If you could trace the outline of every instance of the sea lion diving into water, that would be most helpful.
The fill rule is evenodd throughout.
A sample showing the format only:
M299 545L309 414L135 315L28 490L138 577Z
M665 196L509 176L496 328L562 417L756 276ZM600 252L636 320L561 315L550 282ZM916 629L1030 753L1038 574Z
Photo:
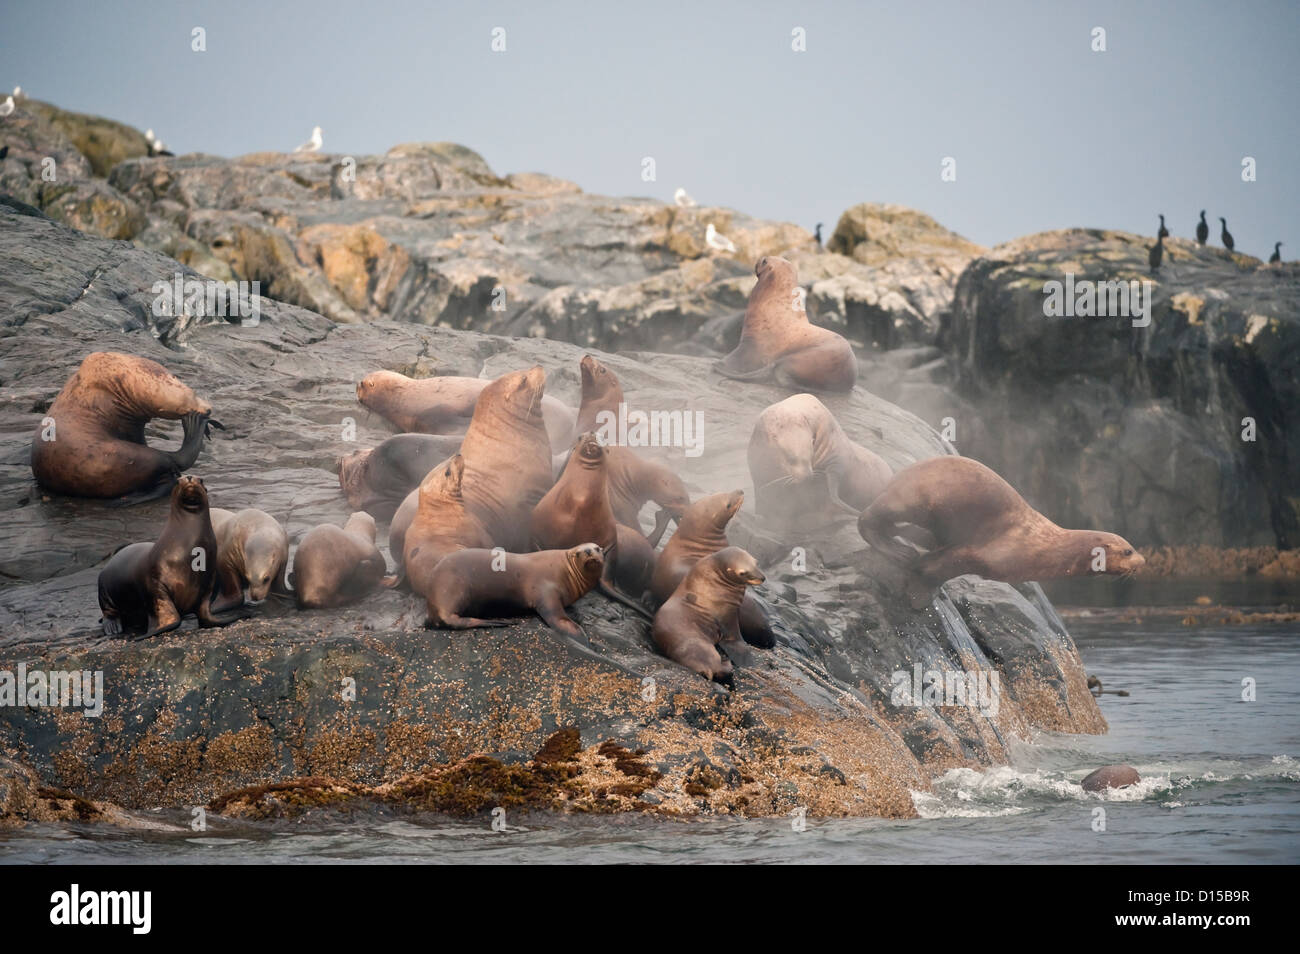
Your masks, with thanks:
M714 367L724 376L741 380L774 380L781 385L802 390L837 392L850 391L856 382L857 362L850 343L836 332L809 323L795 268L788 260L774 256L765 256L758 261L755 270L758 280L747 303L739 345Z
M812 394L798 394L765 408L756 419L748 447L748 464L756 495L756 511L767 521L785 527L804 527L857 517L891 480L892 468L875 453L850 440L827 407Z
M120 503L133 503L166 495L179 475L196 461L210 427L223 427L211 418L211 406L154 360L113 352L96 352L87 356L53 401L32 442L31 467L38 484L45 490L70 496L97 498L118 498ZM176 451L162 451L145 442L145 425L153 418L183 421L184 441Z
M1032 508L1006 481L980 462L960 456L944 456L924 460L900 470L861 516L857 525L863 538L876 551L908 571L907 591L915 609L928 603L935 589L954 577L970 573L1009 583L1097 574L1132 576L1146 562L1124 538L1110 532L1063 529ZM894 538L909 527L918 528L929 549L924 554Z

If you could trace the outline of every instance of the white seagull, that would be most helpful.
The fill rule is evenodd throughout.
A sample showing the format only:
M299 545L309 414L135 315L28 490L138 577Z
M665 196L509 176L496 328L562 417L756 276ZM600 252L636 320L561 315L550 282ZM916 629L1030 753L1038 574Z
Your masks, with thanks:
M693 207L697 205L696 201L690 196L686 192L684 188L680 187L676 189L673 199L678 207Z
M313 153L319 151L323 144L322 131L320 126L314 126L310 141L300 145L294 149L294 153Z
M734 253L738 250L731 240L717 232L715 226L711 222L707 224L706 235L706 243L710 249Z
M11 94L0 106L0 117L7 117L15 111L15 105L14 98Z
M24 98L21 86L15 86L12 94L15 100L19 99Z
M147 142L151 145L155 142L155 136L153 130L151 129L147 129L144 135Z

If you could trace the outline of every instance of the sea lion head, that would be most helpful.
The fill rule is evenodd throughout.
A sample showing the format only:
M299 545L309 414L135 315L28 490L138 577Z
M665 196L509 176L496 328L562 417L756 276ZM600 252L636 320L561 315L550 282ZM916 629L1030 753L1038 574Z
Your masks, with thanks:
M702 531L714 532L723 531L743 504L744 493L741 489L729 492L719 492L698 499L688 507L679 522L682 531L690 535L695 532Z
M418 489L420 498L428 497L461 499L462 493L465 464L463 455L458 453L432 468L420 484Z
M360 492L368 461L374 449L362 449L343 456L337 459L336 465L340 487L352 503L353 495Z
M244 572L248 582L248 595L251 602L259 602L265 599L278 577L283 572L287 559L287 538L263 530L249 536L243 543Z
M525 371L515 371L504 374L485 387L479 398L476 410L480 407L501 408L512 417L542 421L542 402L546 379L545 371L539 364Z
M765 280L793 285L797 282L797 272L793 264L787 260L778 256L762 256L755 265L755 274L762 285Z
M356 390L358 401L368 409L375 410L382 404L393 390L410 381L406 376L396 372L384 370L380 370L365 376L358 384Z
M373 543L376 536L376 526L374 518L368 513L364 511L358 511L351 514L343 528L346 532L359 534L369 539Z
M206 489L201 478L193 476L181 476L172 490L171 502L174 509L179 509L189 513L198 513L208 510L209 502Z
M80 386L91 386L109 392L115 405L131 417L179 419L189 412L211 413L211 405L199 397L186 385L157 362L143 357L115 352L94 352L85 358L72 379Z
M587 432L579 436L574 446L574 453L583 464L589 466L599 466L605 462L607 451L594 432Z
M1145 558L1124 538L1114 533L1095 531L1087 535L1087 551L1084 557L1087 572L1098 572L1110 575L1133 576L1145 565ZM1093 569L1097 564L1097 548L1104 550L1104 569Z
M581 544L571 548L567 551L567 557L570 567L583 579L589 581L598 579L603 575L605 564L605 556L603 548L597 544L589 542Z
M581 379L581 404L586 405L593 402L604 403L620 403L623 399L621 386L615 375L593 356L587 353L580 361ZM609 401L610 397L616 397L617 400Z
M709 558L719 576L730 585L740 587L759 585L765 581L765 576L761 571L754 557L742 548L731 546L718 551Z

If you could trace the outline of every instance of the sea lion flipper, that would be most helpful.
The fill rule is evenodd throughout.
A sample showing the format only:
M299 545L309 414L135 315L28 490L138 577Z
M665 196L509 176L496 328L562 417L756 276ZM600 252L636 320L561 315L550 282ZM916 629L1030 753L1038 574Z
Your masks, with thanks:
M667 509L662 508L656 513L655 520L655 525L647 539L652 549L657 548L670 520L674 519Z
M155 500L170 495L177 474L173 474L167 479L160 481L150 489L126 494L107 502L106 506L112 508L126 507Z
M184 438L181 448L168 454L177 473L185 471L195 463L202 448L210 418L207 412L190 411L182 419Z
M604 595L634 610L648 620L653 619L653 614L645 607L641 605L603 579L598 584L599 591Z

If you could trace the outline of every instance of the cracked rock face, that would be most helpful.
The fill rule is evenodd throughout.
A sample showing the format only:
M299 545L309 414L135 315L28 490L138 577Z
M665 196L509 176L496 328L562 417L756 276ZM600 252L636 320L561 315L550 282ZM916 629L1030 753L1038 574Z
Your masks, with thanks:
M1300 433L1290 424L1300 400L1300 264L1269 265L1249 256L1176 238L1167 241L1163 265L1155 277L1148 272L1147 249L1153 240L1118 231L1070 230L1031 236L998 247L972 264L959 280L950 328L945 332L959 376L958 393L975 407L979 428L957 439L958 447L998 470L1032 502L1064 526L1117 527L1140 545L1193 544L1294 547L1300 543ZM1150 325L1134 326L1132 318L1046 317L1044 283L1064 280L1067 273L1082 282L1151 281Z
M667 447L658 456L681 474L692 495L742 487L750 499L731 527L731 540L757 556L769 581L759 590L774 614L779 646L740 671L734 692L705 682L655 653L645 620L594 593L572 610L591 645L561 638L531 617L498 631L426 632L418 598L386 590L349 609L302 612L270 599L248 620L215 631L190 628L145 643L100 640L94 579L118 545L155 536L165 517L164 500L127 509L40 494L27 464L30 440L54 396L87 352L114 349L154 358L196 390L227 428L206 445L195 466L217 507L265 509L284 524L294 545L317 523L343 521L349 511L335 475L336 458L389 436L386 424L357 405L355 382L371 370L492 377L539 362L547 371L547 393L577 405L583 349L561 339L513 339L407 321L340 323L299 306L265 299L256 326L209 316L154 314L152 285L195 273L163 254L73 231L34 212L0 204L0 642L0 667L103 672L103 713L98 719L57 708L0 708L0 743L47 785L103 806L195 805L253 787L218 804L255 812L268 798L309 803L353 793L443 810L478 811L508 789L527 804L587 811L713 812L911 815L910 795L946 767L1004 761L1011 741L1034 730L1105 731L1073 643L1039 589L961 578L920 614L890 593L851 524L777 536L755 518L745 453L753 421L762 408L788 395L773 387L722 381L704 359L688 355L598 354L619 377L632 407L700 412L704 445L698 458ZM861 388L826 400L849 436L897 467L946 450L937 434L917 418ZM895 695L895 674L917 667L998 675L998 710L910 705ZM329 189L328 165L310 166L287 189ZM577 729L563 756L537 762L557 730ZM322 249L352 248L353 235L328 230L313 232ZM155 421L147 437L174 447L179 425ZM31 781L11 783L9 803L28 805ZM698 265L740 276L739 263L698 259ZM388 247L365 238L357 247L382 259Z

